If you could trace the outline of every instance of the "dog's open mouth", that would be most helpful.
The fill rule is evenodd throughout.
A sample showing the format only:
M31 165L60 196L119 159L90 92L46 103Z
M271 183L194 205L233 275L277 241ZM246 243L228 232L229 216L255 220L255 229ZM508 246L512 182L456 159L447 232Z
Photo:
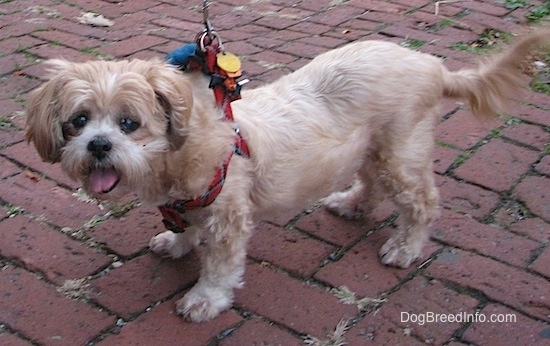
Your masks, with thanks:
M120 176L115 169L111 167L112 168L95 168L90 171L89 178L89 187L93 193L98 194L107 193L111 191L116 187L120 180Z

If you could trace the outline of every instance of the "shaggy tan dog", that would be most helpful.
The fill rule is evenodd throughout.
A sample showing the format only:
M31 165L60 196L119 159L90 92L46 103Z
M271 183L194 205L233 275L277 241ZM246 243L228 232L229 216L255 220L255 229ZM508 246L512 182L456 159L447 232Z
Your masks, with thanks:
M440 101L444 96L467 100L476 117L488 117L502 110L507 100L516 97L521 83L520 62L531 49L548 44L550 35L548 31L532 34L520 40L504 53L475 68L449 72L439 59L389 43L376 41L357 42L323 54L301 69L266 86L244 92L241 100L232 103L236 123L225 121L220 109L216 107L207 79L200 73L184 74L160 61L96 61L80 64L58 60L50 61L50 79L30 95L27 106L28 121L26 139L33 142L44 161L59 162L69 176L80 181L89 194L100 199L115 200L133 191L145 202L160 206L174 199L194 198L204 193L218 168L233 153L237 126L250 148L251 158L233 156L223 189L211 206L186 213L186 217L193 226L184 233L163 232L149 242L153 252L175 258L183 256L205 239L200 280L177 304L177 312L196 322L209 320L232 305L234 288L241 287L247 246L253 227L253 220L284 210L304 208L324 197L326 206L339 215L352 216L362 209L368 213L384 197L391 197L400 210L402 228L379 250L382 263L405 268L421 255L422 246L428 237L427 228L438 214L438 196L432 173L432 155L435 127L440 115ZM334 192L356 177L351 188L343 192Z

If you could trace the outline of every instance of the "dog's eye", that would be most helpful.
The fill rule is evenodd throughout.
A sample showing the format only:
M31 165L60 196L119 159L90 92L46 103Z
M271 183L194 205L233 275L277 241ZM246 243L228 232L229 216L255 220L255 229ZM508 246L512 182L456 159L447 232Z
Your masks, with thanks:
M129 118L122 118L119 124L122 131L127 134L131 133L135 131L140 127L140 123Z
M87 123L89 119L89 114L86 112L80 112L76 114L71 121L71 123L75 129L80 129L84 127Z

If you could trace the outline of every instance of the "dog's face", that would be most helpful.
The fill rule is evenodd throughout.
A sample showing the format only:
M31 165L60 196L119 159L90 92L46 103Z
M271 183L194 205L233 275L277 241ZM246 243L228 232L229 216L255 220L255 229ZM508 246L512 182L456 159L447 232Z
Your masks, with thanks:
M86 191L92 196L104 199L115 199L146 184L158 174L163 164L163 153L180 148L185 140L187 124L192 105L192 93L190 84L179 72L159 61L143 61L139 60L114 62L97 61L80 64L57 60L52 60L49 80L30 94L27 105L27 120L26 139L34 143L41 157L48 162L60 162L64 171L72 178L81 181Z

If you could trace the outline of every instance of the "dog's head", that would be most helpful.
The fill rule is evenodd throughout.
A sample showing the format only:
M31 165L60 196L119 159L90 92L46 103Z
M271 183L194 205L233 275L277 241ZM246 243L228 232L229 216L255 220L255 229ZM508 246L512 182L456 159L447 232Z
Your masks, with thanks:
M64 171L71 177L82 182L85 190L93 196L109 199L147 183L147 177L157 169L156 165L162 164L163 153L180 148L185 140L188 121L192 106L192 92L190 82L175 69L160 61L145 61L139 60L114 62L98 61L83 63L72 63L61 60L48 61L50 68L50 79L30 94L26 109L27 116L26 139L34 144L41 157L48 162L60 162ZM112 192L119 185L120 193Z

